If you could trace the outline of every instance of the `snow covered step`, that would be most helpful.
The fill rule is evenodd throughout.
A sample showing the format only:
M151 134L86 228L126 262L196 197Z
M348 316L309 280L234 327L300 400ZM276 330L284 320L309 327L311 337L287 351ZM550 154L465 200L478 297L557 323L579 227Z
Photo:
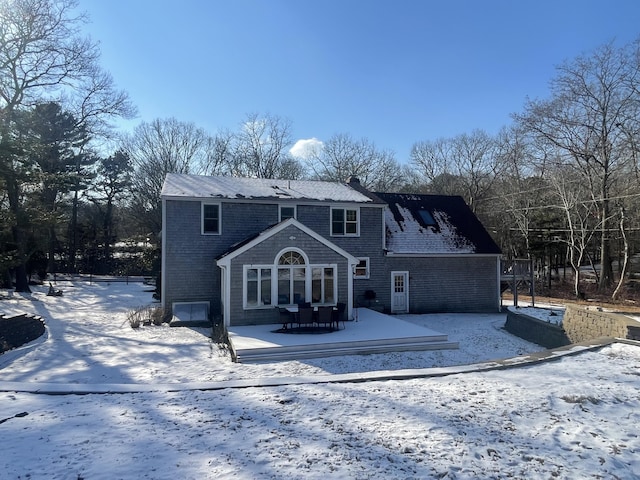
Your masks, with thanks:
M237 362L244 363L280 361L350 355L383 353L405 351L421 351L451 349L457 349L459 346L457 342L448 342L445 337L445 341L436 341L429 339L425 341L412 341L383 343L379 342L356 342L349 344L328 344L313 346L318 348L307 348L310 346L288 347L276 347L260 349L237 350L233 352Z

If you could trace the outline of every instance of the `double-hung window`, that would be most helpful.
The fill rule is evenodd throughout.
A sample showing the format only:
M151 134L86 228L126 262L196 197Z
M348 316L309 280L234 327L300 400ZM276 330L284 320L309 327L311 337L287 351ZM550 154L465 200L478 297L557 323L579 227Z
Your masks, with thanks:
M359 235L359 213L358 209L344 208L331 208L331 236L355 236Z
M369 278L369 257L358 258L359 262L355 267L354 274L354 278L367 279Z
M201 231L203 235L220 234L221 229L220 226L220 204L201 203Z
M272 271L271 266L266 266L262 268L256 267L245 267L245 291L246 293L245 304L248 308L264 306L270 306L272 303L271 299L272 295L271 278Z
M280 205L279 207L280 221L283 221L290 218L296 218L296 206L290 206Z
M312 303L329 304L336 303L337 285L336 267L333 265L328 265L326 266L316 266L312 267L312 283L311 281L312 299Z

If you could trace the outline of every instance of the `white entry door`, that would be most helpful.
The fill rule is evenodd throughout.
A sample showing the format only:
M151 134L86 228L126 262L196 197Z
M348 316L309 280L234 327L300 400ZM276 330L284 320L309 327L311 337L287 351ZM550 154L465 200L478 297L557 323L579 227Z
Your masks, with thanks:
M407 313L409 310L409 274L406 272L391 272L391 313Z

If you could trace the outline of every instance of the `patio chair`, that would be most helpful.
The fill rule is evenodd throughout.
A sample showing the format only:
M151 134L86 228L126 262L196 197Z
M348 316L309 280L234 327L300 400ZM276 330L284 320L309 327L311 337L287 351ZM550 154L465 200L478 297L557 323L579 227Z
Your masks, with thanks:
M293 324L294 322L294 318L291 312L285 308L283 307L275 307L278 311L279 319L279 321L282 325L282 329L284 330L288 329L289 324Z
M318 308L316 324L321 325L327 325L332 326L333 322L333 306L319 306Z
M333 310L333 320L336 324L336 328L339 329L339 322L342 321L343 325L344 328L345 326L345 319L346 303L340 302L338 302L336 306L336 310Z
M298 309L297 318L296 322L297 322L299 327L308 326L313 326L314 321L313 308L307 307L303 307Z

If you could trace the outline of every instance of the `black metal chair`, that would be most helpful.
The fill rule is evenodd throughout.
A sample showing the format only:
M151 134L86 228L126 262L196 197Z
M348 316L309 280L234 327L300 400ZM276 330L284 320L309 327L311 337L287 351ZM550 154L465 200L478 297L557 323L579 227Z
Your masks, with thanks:
M328 325L331 327L333 323L333 306L318 306L317 318L316 323L320 326L321 324L325 326Z
M343 325L344 328L345 326L345 315L346 307L347 307L346 303L340 302L338 302L335 310L333 310L332 320L336 323L336 328L339 329L339 322L342 321Z
M292 314L290 311L283 307L275 307L278 311L279 317L279 322L282 323L282 329L284 330L288 329L289 325L294 323L294 319Z
M299 327L313 326L314 322L313 308L309 307L302 307L298 309L296 322L297 322Z

